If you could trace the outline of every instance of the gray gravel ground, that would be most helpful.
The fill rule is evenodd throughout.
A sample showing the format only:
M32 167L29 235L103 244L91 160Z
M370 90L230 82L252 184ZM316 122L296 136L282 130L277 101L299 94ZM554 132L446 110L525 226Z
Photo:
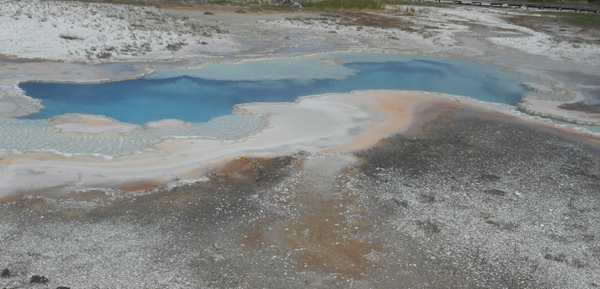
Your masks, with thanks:
M0 284L5 288L207 288L600 288L600 158L593 147L588 147L553 133L510 120L461 109L457 110L423 126L421 132L387 138L376 148L353 155L344 154L298 155L264 160L249 160L241 171L210 175L208 181L140 194L90 192L73 195L68 199L29 198L0 206L0 270L5 269ZM46 276L47 284L30 284L33 275Z

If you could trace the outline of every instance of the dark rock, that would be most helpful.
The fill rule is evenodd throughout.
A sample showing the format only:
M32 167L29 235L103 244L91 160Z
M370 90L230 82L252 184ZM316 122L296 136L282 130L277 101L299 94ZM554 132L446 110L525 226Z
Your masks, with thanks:
M439 233L440 231L438 224L430 220L423 221L419 220L417 222L426 232L431 233Z
M60 286L55 289L70 289L70 287Z
M495 182L500 180L501 178L495 175L491 174L483 174L480 176L480 180L490 182Z
M49 279L43 276L37 275L35 275L30 278L30 283L43 284L45 284L49 282Z
M408 208L408 204L409 205L407 201L405 200L401 200L403 201L396 199L398 198L393 198L393 201L399 206L401 206L405 208Z
M293 0L284 0L280 3L283 4L288 4L293 7L303 8L301 7L303 6L299 3Z
M9 269L7 267L5 270L4 268L0 274L0 277L5 278L10 278L12 275Z
M505 196L507 193L504 191L496 189L487 189L489 190L484 190L484 193L492 195L501 196Z
M435 202L435 195L431 194L428 194L424 193L420 195L423 202L427 203L431 203Z
M584 102L578 102L574 103L565 103L558 106L559 108L567 110L579 111L589 113L600 113L600 106L598 105L588 104Z
M41 253L31 252L27 252L27 255L31 257L41 257L42 255Z
M558 262L566 262L567 259L565 254L563 254L555 255L551 254L547 253L549 254L545 254L544 258L548 260L552 260Z
M203 15L214 15L214 13L207 11L203 13L205 14Z

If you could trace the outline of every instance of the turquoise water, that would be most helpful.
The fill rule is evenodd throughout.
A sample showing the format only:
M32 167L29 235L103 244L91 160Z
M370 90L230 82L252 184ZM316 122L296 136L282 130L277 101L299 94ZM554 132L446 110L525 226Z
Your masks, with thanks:
M43 83L32 82L19 84L28 96L40 99L45 107L40 112L19 118L0 118L0 149L23 151L43 150L71 154L95 154L107 156L130 153L149 149L152 143L166 137L200 137L235 138L253 131L262 126L262 120L257 117L231 114L234 104L257 102L292 102L301 96L329 93L343 93L355 90L380 89L419 90L467 96L484 101L516 105L523 96L534 94L523 87L520 82L536 80L524 76L503 71L501 67L449 58L379 53L330 53L288 58L275 58L260 60L250 60L239 63L205 63L201 69L175 69L157 68L155 73L142 79L95 84ZM192 122L193 126L185 128L152 130L148 129L125 135L113 134L86 135L78 134L61 134L48 129L48 118L66 113L76 113L104 115L122 122L142 125L147 122L165 119L179 119ZM322 60L336 58L342 61L343 65L324 66Z
M346 93L354 90L383 89L415 90L447 93L472 97L480 100L515 105L528 91L519 84L523 81L532 81L524 76L503 72L500 68L483 64L444 59L411 59L404 61L366 62L356 62L344 63L342 68L354 72L341 79L297 79L227 80L211 79L186 75L169 78L147 78L98 84L41 83L30 82L19 85L28 95L41 100L45 108L38 113L23 117L27 119L46 119L67 113L78 113L104 115L123 122L142 125L147 122L173 118L193 122L206 122L216 117L230 115L234 104L258 102L292 102L301 96L329 93ZM243 69L241 65L229 65L228 68ZM316 69L327 67L317 65Z

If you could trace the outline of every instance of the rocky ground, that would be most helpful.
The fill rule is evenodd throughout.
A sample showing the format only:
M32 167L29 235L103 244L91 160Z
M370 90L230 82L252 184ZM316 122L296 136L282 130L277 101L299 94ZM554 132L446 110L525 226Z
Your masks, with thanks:
M597 52L600 34L596 26L585 27L567 22L558 14L535 11L441 4L385 5L385 9L373 11L341 10L322 11L257 5L243 7L191 5L187 6L147 6L102 4L71 1L32 1L2 0L0 4L0 36L5 42L0 47L0 54L21 58L32 58L93 63L123 61L165 61L219 57L243 57L261 55L318 51L358 49L363 50L418 51L429 54L450 54L470 57L486 55L488 51L509 48L526 54L546 56L555 61L565 60L588 65L600 63ZM469 32L471 40L477 40L477 45L464 45L462 32ZM490 43L497 47L487 47Z
M599 146L553 129L535 127L516 120L483 112L458 108L408 133L386 139L373 149L353 154L299 154L269 159L240 159L197 183L146 191L81 191L59 198L29 198L0 205L0 287L8 288L444 288L600 288L600 167ZM168 7L91 4L77 2L0 0L0 64L9 66L45 60L94 63L128 61L175 61L186 59L282 55L319 51L361 49L439 54L503 64L515 70L546 79L545 85L572 91L583 99L563 107L579 111L598 112L598 29L545 20L536 12L463 6L441 7L391 6L384 11L275 11L253 7Z
M31 198L0 206L1 264L4 273L0 281L5 288L172 288L565 288L597 288L600 284L600 226L597 219L600 208L600 160L597 147L577 143L552 130L531 127L519 121L475 111L456 109L410 133L385 139L375 148L355 154L305 154L269 159L239 159L218 174L210 174L206 181L173 188L162 188L150 194L105 193L94 191L76 193L64 199ZM35 285L30 281L43 281L47 279L46 285Z

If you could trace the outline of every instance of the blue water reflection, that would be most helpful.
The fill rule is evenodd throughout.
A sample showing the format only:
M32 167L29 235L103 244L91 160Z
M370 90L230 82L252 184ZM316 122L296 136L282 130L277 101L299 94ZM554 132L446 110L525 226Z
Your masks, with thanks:
M40 99L45 107L38 113L23 117L27 119L46 119L67 113L76 113L104 115L126 123L141 124L151 121L173 118L193 122L206 122L216 117L230 114L234 104L257 102L292 102L300 96L329 93L343 93L355 90L382 89L416 90L446 93L467 96L486 101L515 105L528 92L519 83L533 80L521 75L504 72L497 66L461 61L436 61L436 58L403 61L373 62L356 62L344 63L344 67L357 71L354 75L339 79L285 79L249 81L245 80L216 80L186 76L158 79L145 78L133 80L96 84L42 83L30 82L19 85L28 95Z

